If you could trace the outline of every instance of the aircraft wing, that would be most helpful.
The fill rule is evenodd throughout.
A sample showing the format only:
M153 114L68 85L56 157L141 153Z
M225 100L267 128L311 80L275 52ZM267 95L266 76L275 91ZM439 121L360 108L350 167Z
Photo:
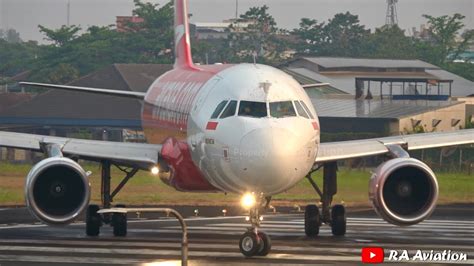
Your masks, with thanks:
M408 150L413 150L442 147L462 145L474 143L474 129L468 129L449 132L431 133L426 133L398 136L359 140L344 141L338 142L321 143L316 160L316 163L321 163L338 160L369 156L384 154L390 152L389 147L391 145L399 145Z
M64 85L48 84L40 83L24 82L20 82L19 85L24 85L42 88L53 89L66 90L71 91L84 92L96 94L108 95L118 97L130 98L134 98L142 101L145 97L146 93L130 91L124 91L98 88L82 87Z
M144 170L148 170L153 166L157 164L159 159L159 154L161 150L161 145L157 145L136 143L130 143L90 140L57 137L7 132L0 132L0 147L4 147L43 152L45 144L57 144L61 146L63 155L80 159L95 161L99 161L105 159L118 163L139 168Z

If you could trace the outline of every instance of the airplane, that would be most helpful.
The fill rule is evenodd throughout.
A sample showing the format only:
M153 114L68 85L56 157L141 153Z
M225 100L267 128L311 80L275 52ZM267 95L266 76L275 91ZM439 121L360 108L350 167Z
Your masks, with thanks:
M86 235L99 236L101 225L111 224L115 236L125 236L127 232L127 216L120 212L109 215L98 213L100 206L90 204L89 174L78 164L79 159L101 163L101 196L103 209L110 209L115 196L139 170L151 171L167 184L179 191L236 193L242 195L241 204L249 214L246 219L251 225L240 238L239 248L245 257L266 256L271 250L271 238L259 229L262 221L262 215L269 206L272 196L286 191L305 178L309 180L322 205L310 204L306 206L304 216L305 235L316 238L323 223L329 225L334 236L341 236L346 234L346 214L344 205L331 203L337 191L337 160L385 154L386 161L373 172L369 182L369 197L377 213L389 223L402 226L417 224L430 216L435 207L438 196L438 183L434 172L423 162L410 157L408 152L414 150L474 143L474 129L450 132L420 134L326 143L320 143L320 125L317 114L303 87L289 75L273 67L259 64L237 64L195 65L192 60L186 0L175 0L175 60L174 69L157 78L146 93L120 91L105 89L23 82L23 85L109 95L143 100L142 123L149 144L87 140L6 132L0 132L0 146L43 152L46 158L34 166L26 177L25 194L27 207L37 219L48 225L65 225L74 221L81 213L86 212ZM110 183L112 165L123 171L125 176L120 184L112 191ZM312 179L311 174L323 168L323 181L322 190Z

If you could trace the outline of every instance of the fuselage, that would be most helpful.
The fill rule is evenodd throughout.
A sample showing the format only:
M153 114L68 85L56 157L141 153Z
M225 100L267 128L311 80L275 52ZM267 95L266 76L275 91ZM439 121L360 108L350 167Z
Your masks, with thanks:
M147 93L142 116L143 126L148 142L164 145L161 154L171 170L161 178L176 189L187 191L210 191L217 190L227 192L243 193L251 191L271 195L280 193L290 188L305 176L314 164L319 144L319 121L309 98L302 87L290 76L276 68L257 64L242 64L238 65L218 65L200 66L196 69L192 68L177 68L164 74L153 83Z

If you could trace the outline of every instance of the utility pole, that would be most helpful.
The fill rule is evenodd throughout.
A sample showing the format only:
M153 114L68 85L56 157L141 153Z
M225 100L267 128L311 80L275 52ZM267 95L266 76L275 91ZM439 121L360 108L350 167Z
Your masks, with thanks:
M398 24L397 11L396 5L398 2L398 0L387 0L387 5L386 20L385 25L393 26Z
M238 11L239 5L238 0L236 0L236 8L235 15L235 19L238 19Z
M70 26L70 0L68 0L67 5L67 26Z

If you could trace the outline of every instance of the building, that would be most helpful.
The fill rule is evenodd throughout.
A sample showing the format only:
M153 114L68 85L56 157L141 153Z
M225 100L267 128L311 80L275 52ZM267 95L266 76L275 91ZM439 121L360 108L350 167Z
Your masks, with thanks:
M444 131L458 129L464 127L467 119L471 119L474 109L474 103L468 99L474 94L474 83L463 78L422 61L416 60L401 60L313 57L303 57L291 61L281 66L282 70L291 75L302 84L329 83L329 86L307 88L307 92L313 102L321 121L322 132L331 134L358 133L372 133L376 136L396 135L424 131Z
M130 27L130 25L142 23L144 22L144 19L136 16L117 16L116 19L116 27L117 31L122 32L126 32L131 30Z
M281 66L283 70L296 77L307 79L308 83L315 82L330 83L332 88L339 90L347 94L353 95L357 98L379 96L392 98L417 100L428 99L446 100L450 97L462 97L474 95L474 82L465 79L431 64L418 60L363 59L355 58L309 57L303 57L291 61Z
M311 99L320 119L322 133L336 134L340 133L361 134L365 134L369 133L375 136L382 136L406 134L418 132L447 131L459 129L465 127L466 115L466 104L462 101L443 101L409 100L375 99L369 100L360 99L356 100L349 95L325 95L316 98L312 97Z
M201 22L191 23L190 26L192 36L199 40L225 39L227 39L230 32L243 32L246 28L256 22L248 21L243 21L233 19L229 20L225 20L222 22Z
M19 132L57 136L121 141L125 139L130 140L131 135L140 136L140 133L129 134L141 130L141 115L142 105L140 101L132 99L59 90L51 90L25 100L0 111L0 128ZM145 64L115 64L73 81L70 85L132 91L145 92L155 79L171 69L173 65ZM10 95L17 95L16 92Z

